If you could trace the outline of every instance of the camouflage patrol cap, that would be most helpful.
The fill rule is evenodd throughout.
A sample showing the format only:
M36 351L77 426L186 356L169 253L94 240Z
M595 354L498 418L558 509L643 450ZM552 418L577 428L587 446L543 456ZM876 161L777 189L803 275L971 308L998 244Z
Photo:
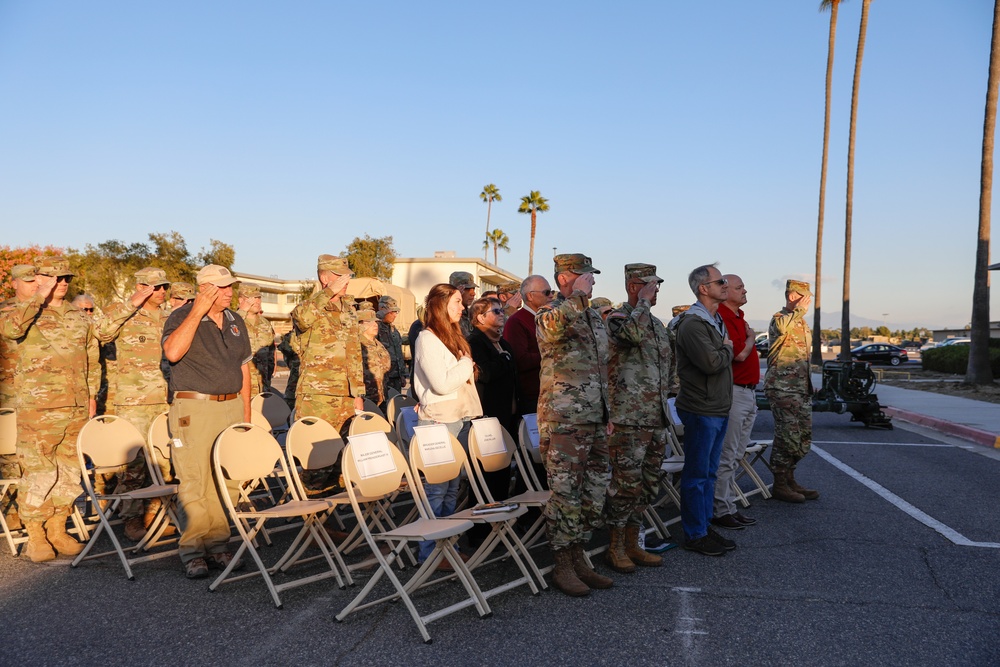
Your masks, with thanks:
M27 264L19 264L12 267L11 273L12 279L21 280L27 282L33 282L36 278L36 270L35 266Z
M648 283L654 281L660 283L665 281L656 275L656 265L641 263L633 263L631 264L626 264L624 268L626 281L640 281Z
M459 289L464 289L475 288L476 284L473 276L471 273L464 271L454 271L449 278L449 284Z
M688 311L691 305L678 305L673 307L672 308L672 316L675 317L682 313Z
M147 267L142 269L134 274L137 284L142 284L152 286L156 286L165 284L169 285L170 281L167 279L165 271L152 267Z
M346 275L351 274L347 258L327 254L323 254L318 256L317 265L317 270L323 270L330 271L338 275Z
M610 299L603 297L597 297L590 300L590 306L595 309L598 309L608 307L613 307L613 303Z
M357 306L357 318L359 322L375 321L376 316L373 304L369 301L362 301Z
M804 296L812 296L809 283L807 282L788 279L786 282L785 293L797 293Z
M69 261L61 257L45 257L40 259L36 267L36 275L42 275L51 277L76 276L69 268Z
M401 312L397 300L390 296L386 295L379 298L379 312L385 311L386 312Z
M191 283L183 282L176 282L171 284L171 297L181 299L191 299L195 298L195 288Z
M520 289L520 283L515 281L510 281L502 284L498 286L497 291L499 295L513 294L518 292Z
M578 274L593 273L599 275L600 271L593 267L591 258L582 254L559 254L554 257L554 267L555 273L570 272Z
M370 311L374 312L375 309L373 304L369 301L365 300L367 301L362 301L355 306L358 312Z
M248 283L241 283L239 290L239 297L250 298L261 297L261 289L259 285Z
M229 269L219 265L210 264L202 268L197 274L196 281L199 286L208 283L221 287L228 287L239 280L233 275Z

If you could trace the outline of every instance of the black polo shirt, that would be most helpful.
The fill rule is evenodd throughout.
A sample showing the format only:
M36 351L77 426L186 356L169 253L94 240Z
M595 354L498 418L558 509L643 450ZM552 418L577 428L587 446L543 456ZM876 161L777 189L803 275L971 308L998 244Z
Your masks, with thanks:
M240 392L243 384L242 365L249 362L252 356L251 342L244 320L229 308L222 312L222 329L206 315L200 322L188 351L178 362L170 364L169 388L171 392L190 391L208 394L230 394ZM192 302L172 311L165 324L160 345L179 327L191 311Z

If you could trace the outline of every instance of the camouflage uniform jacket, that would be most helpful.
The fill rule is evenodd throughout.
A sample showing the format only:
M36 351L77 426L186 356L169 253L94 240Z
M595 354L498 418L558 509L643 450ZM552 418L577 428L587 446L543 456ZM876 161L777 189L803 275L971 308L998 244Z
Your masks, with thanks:
M34 409L73 407L89 408L89 398L97 396L100 382L99 349L93 327L85 313L66 302L57 307L43 307L43 299L37 296L0 315L0 334L9 339L18 340L18 365L15 377L17 396L16 407Z
M245 310L241 309L237 311L247 325L253 355L251 367L251 374L256 373L261 379L260 385L261 390L270 385L273 376L275 364L274 343L275 332L270 322L260 313L251 316ZM251 386L257 385L256 378L252 378Z
M770 391L811 394L812 390L810 361L811 347L811 332L805 318L807 310L800 307L791 312L784 308L772 317L768 331L770 345L768 353L768 366L763 389Z
M113 304L95 324L98 339L103 344L115 341L116 355L113 372L109 371L109 381L114 385L110 391L115 405L146 405L167 403L167 383L161 364L163 358L160 342L167 313L161 310L150 311L142 307L136 308L130 301Z
M625 303L609 315L606 324L610 342L609 375L610 414L612 423L656 428L666 426L667 401L672 369L672 355L666 328L660 320L651 314L649 301L641 298L635 307Z
M609 417L608 402L608 340L606 328L599 314L588 306L588 298L581 291L574 291L570 297L558 296L549 304L540 308L536 315L536 334L541 358L538 421L578 424L606 423Z
M401 336L394 326L383 321L378 321L378 340L388 353L391 361L391 367L387 370L386 375L392 378L402 378L404 373L405 365L405 358L403 353Z
M463 337L467 339L474 329L471 322L471 312L469 308L463 308L463 312L459 322Z
M299 342L300 356L300 373L297 389L297 396L320 395L346 397L360 397L365 395L365 390L359 327L350 300L344 297L332 302L328 291L321 290L295 307L291 315Z
M0 336L0 407L13 407L15 396L14 379L18 361L17 345L19 341ZM19 302L14 296L0 303L0 314L10 312Z
M370 339L362 335L360 340L364 365L364 375L366 391L366 396L379 405L385 400L384 391L384 379L391 367L391 361L390 354L378 339Z

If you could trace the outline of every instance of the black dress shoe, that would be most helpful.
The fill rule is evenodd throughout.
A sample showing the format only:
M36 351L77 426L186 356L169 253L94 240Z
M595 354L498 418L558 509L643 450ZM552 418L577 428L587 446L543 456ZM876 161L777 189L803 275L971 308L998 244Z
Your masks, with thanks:
M711 524L718 527L731 530L739 530L744 529L746 524L740 522L735 514L722 515L724 516L715 517L711 519Z
M737 521L745 526L749 526L757 524L757 520L742 513L738 511L733 515Z
M737 544L733 541L723 537L711 528L708 528L708 538L715 541L719 546L728 551L736 549Z
M708 536L706 536L692 540L686 540L682 546L686 549L710 556L723 556L726 550L719 544Z

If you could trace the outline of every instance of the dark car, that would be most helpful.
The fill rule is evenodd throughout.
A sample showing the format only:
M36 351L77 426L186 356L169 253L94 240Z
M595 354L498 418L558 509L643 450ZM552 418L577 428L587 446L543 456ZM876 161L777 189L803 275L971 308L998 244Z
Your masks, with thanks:
M897 366L908 361L907 351L897 346L881 343L874 343L860 346L851 350L851 357L856 360L867 361L871 363L886 363L895 366Z

